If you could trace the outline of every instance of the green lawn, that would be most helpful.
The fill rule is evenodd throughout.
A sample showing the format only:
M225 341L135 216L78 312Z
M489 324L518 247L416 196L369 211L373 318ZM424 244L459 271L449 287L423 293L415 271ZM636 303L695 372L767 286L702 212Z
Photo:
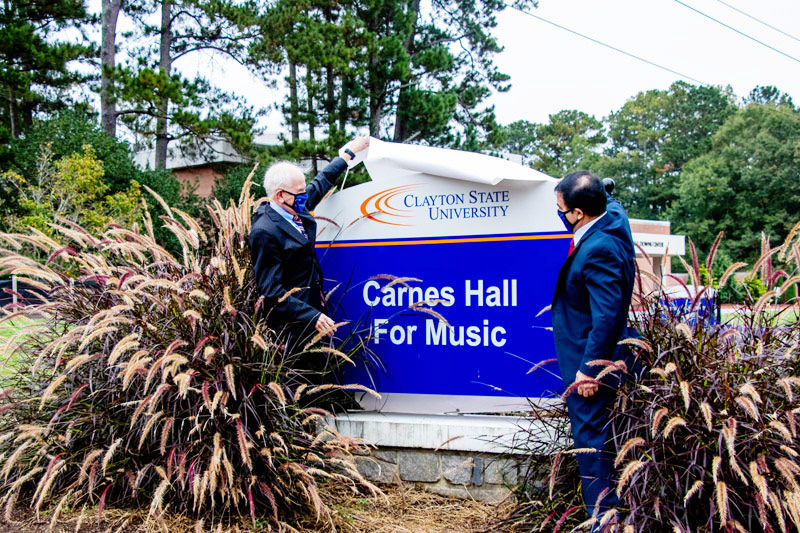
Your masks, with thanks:
M7 361L8 356L6 352L8 347L7 342L11 340L14 336L21 333L21 339L35 330L39 321L34 320L22 317L19 317L12 320L0 323L0 377L7 375L13 371L13 361Z
M789 308L781 310L772 310L767 313L771 316L779 315L779 324L787 324L797 322L800 320L800 311L796 308ZM733 309L727 309L723 308L721 315L722 322L726 323L732 320L736 324L742 324L741 315L741 311Z

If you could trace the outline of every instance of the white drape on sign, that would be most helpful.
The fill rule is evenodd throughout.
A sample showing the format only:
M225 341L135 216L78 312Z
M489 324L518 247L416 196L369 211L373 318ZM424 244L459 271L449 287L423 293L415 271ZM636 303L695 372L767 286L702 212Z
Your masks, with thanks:
M371 137L368 149L358 154L357 159L362 159L371 177L375 181L420 173L429 175L494 185L503 180L512 180L533 182L556 181L555 179L534 169L500 158L478 153L433 147L381 141Z

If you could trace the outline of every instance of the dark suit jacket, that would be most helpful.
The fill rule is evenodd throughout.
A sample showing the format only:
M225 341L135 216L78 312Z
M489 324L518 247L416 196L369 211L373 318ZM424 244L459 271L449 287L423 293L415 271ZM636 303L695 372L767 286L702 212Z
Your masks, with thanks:
M255 213L249 239L251 260L259 291L265 299L263 308L273 326L288 327L292 329L301 329L314 322L325 308L322 296L322 272L315 250L316 222L309 211L318 204L347 166L344 160L337 157L318 174L306 187L308 198L306 208L299 214L309 238L304 237L292 224L277 213L267 204L262 204ZM279 302L287 292L295 288L301 289Z
M609 196L605 216L589 228L560 270L553 299L552 312L554 337L559 366L565 383L572 383L578 370L589 376L596 376L604 367L586 365L590 362L597 359L617 360L626 356L627 350L616 344L625 336L635 274L635 254L627 215L621 205Z

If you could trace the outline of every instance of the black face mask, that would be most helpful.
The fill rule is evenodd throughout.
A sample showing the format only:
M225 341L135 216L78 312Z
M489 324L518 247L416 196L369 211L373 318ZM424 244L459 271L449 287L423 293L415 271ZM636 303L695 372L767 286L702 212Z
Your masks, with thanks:
M570 223L566 218L566 214L574 210L575 209L570 209L566 211L557 210L558 215L565 227L569 232L573 232L573 228L578 221L574 223Z

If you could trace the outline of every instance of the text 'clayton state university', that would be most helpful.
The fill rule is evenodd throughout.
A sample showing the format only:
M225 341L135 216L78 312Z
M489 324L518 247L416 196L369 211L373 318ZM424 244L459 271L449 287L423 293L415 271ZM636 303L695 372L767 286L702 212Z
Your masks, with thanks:
M408 208L427 208L429 220L436 220L506 217L508 211L510 194L508 190L487 192L483 191L472 190L467 193L424 195L408 194L403 197L403 205Z
M518 283L516 279L504 279L499 284L491 285L481 280L465 280L463 293L458 294L453 286L434 287L424 287L390 284L383 287L375 280L368 281L363 287L362 294L364 303L374 308L407 308L415 304L440 305L446 308L456 305L466 307L514 308L518 306ZM389 324L389 319L376 317L373 321L374 343L379 344L387 341L395 345L409 345L424 341L426 345L440 346L501 347L506 344L506 330L503 326L491 325L488 319L483 319L480 325L455 325L451 323L449 327L441 320L432 317L425 320L424 333L418 330L418 325L408 324Z

